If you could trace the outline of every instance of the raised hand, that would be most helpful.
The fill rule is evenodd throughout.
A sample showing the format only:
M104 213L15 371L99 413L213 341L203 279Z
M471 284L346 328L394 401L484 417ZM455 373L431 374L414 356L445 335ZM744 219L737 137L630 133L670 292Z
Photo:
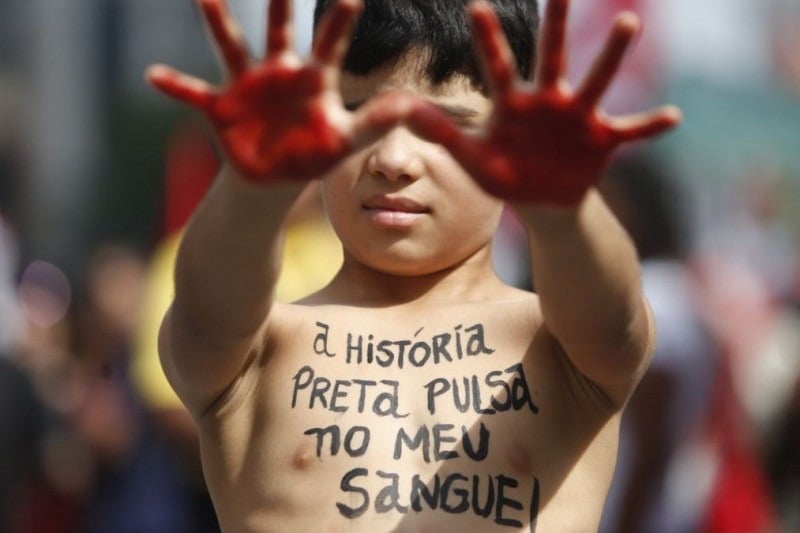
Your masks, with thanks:
M228 84L218 89L204 81L162 65L151 66L146 74L150 82L165 93L204 112L214 126L227 158L247 180L265 182L281 179L309 179L317 177L355 148L373 139L394 126L408 108L407 98L398 94L387 94L374 99L353 114L344 109L338 89L340 65L348 47L351 32L362 5L360 0L339 0L321 21L310 58L304 62L292 48L291 0L271 0L268 12L268 37L263 61L254 62L248 54L242 33L234 21L224 0L198 0L229 75Z
M565 40L568 0L548 0L539 52L535 81L531 83L519 77L514 66L512 54L491 6L483 0L473 1L469 8L482 62L489 81L494 107L486 125L478 134L462 131L435 106L425 103L416 104L408 122L419 135L444 145L488 192L512 202L565 207L575 206L600 177L611 154L620 144L654 136L676 125L680 120L680 111L670 105L651 112L621 117L609 117L603 113L598 104L614 77L625 52L639 28L639 21L633 13L619 14L608 40L589 74L577 90L571 88L565 78Z

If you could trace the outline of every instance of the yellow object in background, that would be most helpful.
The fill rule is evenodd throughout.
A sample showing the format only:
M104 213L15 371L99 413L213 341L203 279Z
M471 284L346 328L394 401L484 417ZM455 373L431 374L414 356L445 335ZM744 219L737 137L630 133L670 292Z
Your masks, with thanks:
M158 247L152 257L139 332L135 341L131 366L131 377L145 404L154 409L165 409L181 407L180 401L173 391L162 370L158 354L157 339L161 322L174 296L174 265L182 233L176 233L166 238ZM288 226L285 237L281 274L276 289L276 300L286 302L297 300L325 286L338 270L342 262L341 246L326 217L321 213L317 216L303 218Z

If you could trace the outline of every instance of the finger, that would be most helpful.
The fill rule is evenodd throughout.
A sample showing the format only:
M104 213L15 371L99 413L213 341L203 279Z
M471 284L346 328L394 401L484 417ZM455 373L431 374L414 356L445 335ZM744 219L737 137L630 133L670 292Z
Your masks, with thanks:
M624 56L640 26L639 18L632 11L618 15L611 33L602 51L589 74L578 92L577 97L586 107L592 107L598 103L608 88L617 72Z
M292 45L293 38L292 34L293 30L291 20L291 0L271 0L269 4L267 27L267 39L265 53L266 57L273 57L281 54L290 49Z
M551 88L557 84L564 70L566 60L565 53L565 41L568 6L568 0L548 0L542 30L541 40L538 54L536 82L541 88Z
M430 102L422 101L415 101L411 109L407 121L409 128L420 137L431 142L443 145L456 159L463 161L471 160L473 155L477 153L475 139L461 130L444 112Z
M484 69L488 76L490 85L496 94L503 95L511 91L517 74L514 65L514 58L499 22L491 6L483 0L471 2L469 9L475 34L478 44L478 52Z
M342 63L349 46L352 31L362 7L362 0L338 0L328 11L320 22L314 41L312 49L313 56L323 65L339 67Z
M232 76L236 77L246 70L249 61L244 36L241 30L234 20L224 0L200 0L200 4L209 28L213 36L228 71Z
M624 117L619 117L613 121L612 126L616 140L621 143L650 138L661 134L668 130L673 128L680 124L682 120L682 114L679 108L672 106L665 106L650 112Z
M395 91L381 94L370 99L353 114L353 126L352 135L355 147L372 141L406 120L413 107L416 98L410 93Z
M153 65L146 70L145 77L151 84L172 98L205 111L211 104L216 94L212 86L203 80L184 74L164 65Z

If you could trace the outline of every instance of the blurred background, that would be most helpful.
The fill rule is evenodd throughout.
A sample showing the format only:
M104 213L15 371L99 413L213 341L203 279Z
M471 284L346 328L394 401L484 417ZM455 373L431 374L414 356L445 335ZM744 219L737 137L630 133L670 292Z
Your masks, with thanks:
M220 71L192 0L4 0L0 24L0 425L0 532L198 532L218 530L199 469L193 424L165 384L155 353L155 332L170 295L169 271L181 228L214 176L219 159L203 118L154 92L142 79L146 66L159 61L216 82ZM644 32L605 101L608 111L624 115L670 101L684 110L684 125L655 142L623 149L611 165L600 188L631 233L642 257L644 283L661 333L655 361L625 416L619 463L602 528L602 532L721 532L800 531L800 194L800 0L573 0L570 41L572 80L585 72L619 10L632 9L644 20ZM318 200L310 194L294 217L284 298L291 299L322 285L341 259L319 210ZM509 213L499 230L495 257L498 270L511 284L531 285L520 228ZM229 0L254 50L264 41L265 0ZM297 47L304 53L309 49L312 0L295 0Z

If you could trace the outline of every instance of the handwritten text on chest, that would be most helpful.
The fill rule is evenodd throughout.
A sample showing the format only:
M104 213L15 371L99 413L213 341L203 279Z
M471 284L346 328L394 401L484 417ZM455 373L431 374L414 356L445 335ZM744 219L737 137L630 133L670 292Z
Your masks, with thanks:
M456 460L479 463L491 457L491 429L483 421L484 416L523 411L535 416L539 412L522 364L518 363L486 371L456 373L423 380L412 388L398 379L332 379L306 363L292 377L291 409L325 410L335 413L351 413L398 421L391 449L376 452L397 462L416 455L428 464ZM471 513L500 525L518 528L525 522L535 522L539 506L539 479L534 477L529 484L500 472L477 475L457 472L404 476L386 469L371 470L362 466L346 471L339 484L347 502L335 504L341 515L354 520L372 508L377 513L397 512L403 514L437 509L450 514ZM423 335L424 328L419 328L409 340L376 339L374 335L349 333L333 343L329 324L315 322L317 332L313 340L313 354L326 359L341 358L345 364L397 369L456 364L466 358L491 357L495 350L487 340L484 326L480 323L469 326L457 325L445 332ZM372 431L367 419L357 425L334 424L306 429L303 434L315 438L317 458L332 457L342 454L354 458L364 457L370 449ZM424 398L427 411L433 423L408 426L406 406L416 404L404 401L409 393L415 398ZM450 412L473 413L482 417L474 432L465 425L437 422L435 417ZM361 481L370 478L380 479L383 488L373 495ZM530 486L529 496L521 497L521 486ZM387 377L403 377L389 373Z

